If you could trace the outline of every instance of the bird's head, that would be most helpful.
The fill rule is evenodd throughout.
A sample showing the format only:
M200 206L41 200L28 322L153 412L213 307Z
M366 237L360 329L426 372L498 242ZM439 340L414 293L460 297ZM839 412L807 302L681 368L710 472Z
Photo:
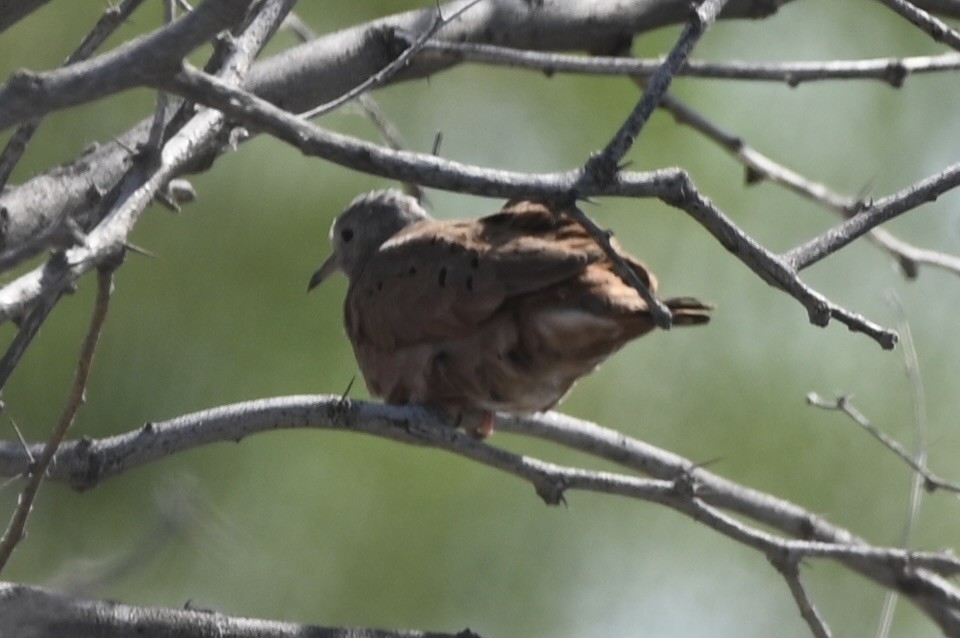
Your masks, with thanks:
M371 192L358 196L349 205L333 222L329 235L333 253L312 276L308 285L308 290L315 288L336 271L341 271L352 281L361 273L366 263L382 244L395 234L413 223L430 218L429 214L420 206L416 199L397 190L391 189Z

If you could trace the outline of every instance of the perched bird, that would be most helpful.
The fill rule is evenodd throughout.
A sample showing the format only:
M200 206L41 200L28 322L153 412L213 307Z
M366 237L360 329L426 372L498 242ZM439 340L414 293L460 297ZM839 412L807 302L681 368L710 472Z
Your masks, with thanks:
M432 218L415 199L393 189L358 196L334 222L330 232L333 253L309 280L311 290L339 269L350 280L345 302L345 328L370 393L392 404L423 403L443 408L459 425L466 414L483 418L474 433L484 437L493 431L493 411L525 414L554 407L577 381L629 341L656 327L644 299L614 272L612 262L581 225L567 213L534 201L509 201L500 212L474 220L439 221ZM689 296L663 300L672 313L674 326L707 323L710 307ZM658 281L638 260L620 253L653 294Z

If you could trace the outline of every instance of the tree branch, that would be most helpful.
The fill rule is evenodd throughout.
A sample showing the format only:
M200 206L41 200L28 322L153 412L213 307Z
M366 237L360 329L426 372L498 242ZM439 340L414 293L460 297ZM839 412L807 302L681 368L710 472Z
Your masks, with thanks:
M0 583L0 636L51 637L69 635L74 638L126 638L133 635L143 638L206 638L213 635L222 638L374 638L480 638L468 628L455 634L406 630L389 630L355 627L327 627L230 616L214 611L133 606L115 602L77 598L34 587L9 583Z
M825 621L810 599L802 583L800 575L798 562L790 558L770 559L775 567L783 576L800 611L801 615L816 638L830 638L832 634Z
M369 434L405 443L439 448L529 481L547 504L562 503L566 491L579 490L617 495L663 504L765 555L833 559L885 587L899 590L922 608L942 626L960 632L960 591L941 577L960 573L960 561L946 553L911 552L899 549L873 546L795 505L727 481L696 466L693 462L598 426L553 413L529 418L505 418L498 429L554 440L631 467L642 467L655 476L670 472L670 478L639 479L628 475L562 466L488 445L438 421L433 413L416 406L402 407L351 401L329 396L290 396L241 403L190 414L103 439L71 441L62 445L49 469L48 480L66 481L78 489L86 489L131 469L201 445L222 441L239 441L255 433L288 428L328 428ZM28 462L28 454L35 446L25 449L18 443L0 443L0 475L19 474ZM765 525L785 528L794 539L773 535L722 512L723 507Z
M0 89L0 130L63 108L80 104L138 86L142 86L147 78L169 75L176 71L185 56L199 46L207 42L220 31L241 21L255 0L207 0L178 20L152 33L128 42L105 54L54 71L38 73L18 70Z
M207 109L196 115L171 137L156 158L143 157L125 176L117 204L96 228L83 238L83 243L66 251L0 289L0 322L19 315L43 297L60 292L73 281L116 253L126 249L127 237L141 214L166 184L192 162L215 146L224 125L222 113ZM237 40L223 63L221 74L225 79L219 81L225 86L238 82L244 77L254 56L276 29L296 0L272 0L247 28L243 36Z
M98 292L88 331L82 345L74 380L64 408L58 421L40 453L30 465L27 475L27 483L21 493L12 517L0 541L0 572L5 567L14 549L25 534L26 524L46 472L56 452L73 423L80 406L84 403L87 381L108 309L113 287L113 270L115 266L111 265L98 272Z
M0 32L5 30L20 20L50 1L48 0L7 0L0 9Z
M87 58L124 22L144 0L125 0L121 4L108 7L91 31L65 61L64 66L68 66ZM7 184L9 177L36 131L41 121L38 117L21 125L8 141L0 157L0 191Z
M940 478L929 470L924 464L920 463L897 441L885 433L875 425L854 405L848 396L841 396L832 402L824 399L814 391L807 394L807 403L812 406L827 410L842 412L898 457L919 475L923 478L925 488L929 491L940 489L955 493L960 493L960 484Z
M925 32L935 41L946 45L956 50L960 50L960 34L943 21L934 17L914 4L905 0L877 0Z
M341 95L378 72L408 46L396 33L420 32L432 21L437 9L430 7L391 16L322 36L255 64L245 85L250 91L299 113ZM445 39L477 41L492 38L501 43L531 48L604 49L627 33L638 33L688 19L690 9L686 0L651 0L624 6L612 1L568 0L560 5L529 3L519 0L492 0L443 28L439 35ZM0 270L7 270L57 242L68 218L82 220L107 192L112 192L129 168L129 149L138 147L146 137L150 123L142 122L113 142L94 148L71 163L53 169L0 194ZM783 0L730 0L721 18L762 17L772 14ZM416 61L390 81L401 81L424 77L449 67L454 63L426 64ZM442 15L449 15L471 0L459 0L441 5ZM151 59L141 61L153 75L162 69ZM100 83L91 81L87 91L98 92ZM54 105L48 105L30 115L49 111ZM87 64L103 63L103 56ZM582 27L589 20L591 28Z
M840 249L877 226L921 205L933 201L946 192L960 185L960 162L948 167L936 175L929 177L894 194L874 202L866 203L858 213L828 231L789 251L782 255L783 260L798 271L808 267Z
M269 133L293 145L308 155L315 155L354 169L407 182L465 193L507 198L528 197L564 202L572 191L585 198L597 195L654 196L686 212L702 225L729 250L767 282L787 292L805 306L812 324L824 326L833 318L877 341L885 349L893 348L897 334L831 302L802 282L792 268L741 230L698 191L686 173L677 169L664 169L650 173L617 172L605 186L583 177L583 169L561 173L531 174L495 170L466 165L429 155L386 149L364 141L324 130L253 95L225 84L187 66L172 82L163 86L190 99L215 107L255 130ZM0 289L0 321L9 317L8 300Z
M808 82L832 80L869 79L881 81L899 89L909 75L947 72L960 69L960 53L950 52L939 55L808 62L807 61L770 63L737 61L715 62L688 60L676 72L676 76L711 79L764 81L779 82L795 87ZM656 60L603 56L590 57L581 55L526 50L473 42L454 42L432 39L423 45L420 56L426 58L434 57L451 62L470 62L540 71L549 75L564 73L605 76L622 76L649 79L663 63L663 59ZM401 32L400 37L411 40Z

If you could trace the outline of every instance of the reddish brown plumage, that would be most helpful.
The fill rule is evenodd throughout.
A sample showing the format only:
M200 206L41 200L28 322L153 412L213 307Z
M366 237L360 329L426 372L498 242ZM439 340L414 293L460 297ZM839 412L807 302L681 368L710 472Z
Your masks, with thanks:
M625 343L655 328L643 298L615 274L611 262L577 221L538 202L510 202L501 212L472 221L435 221L417 206L403 229L382 238L383 197L416 207L397 193L387 191L358 200L341 216L330 235L336 240L347 228L351 237L334 252L361 251L364 256L344 267L351 281L345 304L346 329L370 392L392 403L433 403L455 409L524 413L552 408L579 379ZM667 300L677 326L706 323L709 307L690 297ZM638 276L655 294L658 281L639 261L623 254ZM364 212L373 200L380 208L375 216ZM325 277L330 268L326 265L317 274ZM358 241L351 236L367 233Z

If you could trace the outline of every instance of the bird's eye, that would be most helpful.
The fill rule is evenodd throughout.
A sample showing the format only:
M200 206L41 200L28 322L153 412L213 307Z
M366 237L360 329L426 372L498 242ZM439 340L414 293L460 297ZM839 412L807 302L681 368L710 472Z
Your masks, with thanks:
M342 229L340 233L341 240L345 243L351 241L354 235L353 229Z

